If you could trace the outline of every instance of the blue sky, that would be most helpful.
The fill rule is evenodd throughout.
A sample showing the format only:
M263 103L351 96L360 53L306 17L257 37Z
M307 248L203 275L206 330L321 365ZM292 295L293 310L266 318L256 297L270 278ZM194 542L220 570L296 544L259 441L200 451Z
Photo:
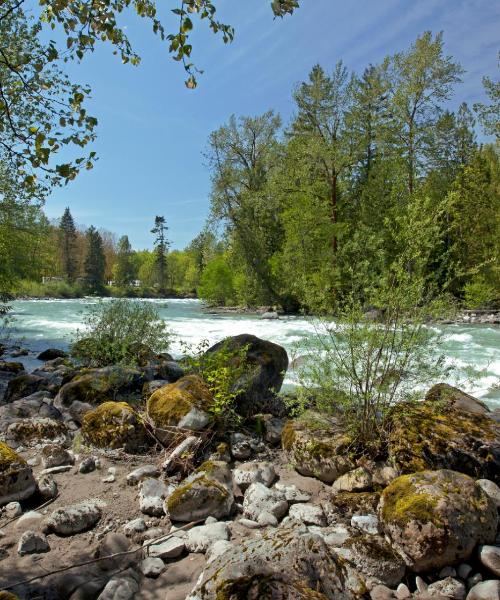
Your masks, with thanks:
M200 23L194 38L194 59L204 72L195 91L185 89L183 68L170 59L165 47L150 32L149 25L131 17L126 18L127 33L142 58L140 67L122 65L105 45L78 65L68 67L72 79L92 85L93 95L88 111L99 118L98 139L94 145L100 159L93 171L84 173L68 186L54 191L45 204L49 218L59 217L65 206L69 206L77 222L85 226L93 224L121 235L126 233L135 248L151 247L152 241L150 230L156 214L165 215L174 248L183 248L202 228L209 210L210 175L204 163L203 155L210 132L226 121L231 114L257 115L271 108L281 113L286 124L293 114L291 95L294 85L306 78L311 67L318 62L329 71L340 58L352 70L361 72L367 64L380 62L386 55L408 47L424 30L444 31L445 48L466 70L463 84L457 87L452 107L463 101L471 103L483 97L481 79L484 74L497 77L497 54L500 47L500 1L489 0L302 0L300 10L283 20L273 20L269 0L218 0L220 20L232 23L236 30L235 42L226 46ZM159 0L158 4L172 7L175 0ZM175 24L165 8L166 21Z

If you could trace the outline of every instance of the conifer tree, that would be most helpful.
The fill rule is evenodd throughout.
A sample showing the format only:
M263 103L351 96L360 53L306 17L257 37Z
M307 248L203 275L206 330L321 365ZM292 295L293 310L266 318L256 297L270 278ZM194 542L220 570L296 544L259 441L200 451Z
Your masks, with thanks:
M128 236L124 235L119 239L117 249L117 259L115 267L115 279L118 286L126 287L131 284L135 277L135 270L132 261L132 248Z
M76 230L72 216L69 207L66 208L61 218L59 227L61 248L62 265L64 276L71 281L76 277L77 271L76 250L75 246L76 240Z
M100 293L103 291L105 282L104 279L106 262L103 248L103 244L101 236L95 227L91 226L86 232L87 244L87 252L85 260L85 275L88 287L92 293Z
M158 287L161 292L165 292L167 271L167 254L170 243L166 236L168 229L164 216L156 216L154 228L150 231L155 235L155 265Z

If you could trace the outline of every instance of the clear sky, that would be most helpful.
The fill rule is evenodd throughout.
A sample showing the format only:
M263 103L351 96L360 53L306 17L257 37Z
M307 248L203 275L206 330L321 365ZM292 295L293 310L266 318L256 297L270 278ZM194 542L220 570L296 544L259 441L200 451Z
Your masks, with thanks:
M199 87L193 91L185 89L183 67L170 59L165 47L150 33L149 24L127 17L127 33L143 59L139 67L122 65L108 47L102 47L81 64L68 67L71 77L94 88L88 111L99 118L98 137L94 147L100 158L93 171L84 173L66 187L54 191L45 204L49 218L59 217L65 206L69 206L78 225L103 227L120 235L127 234L135 248L151 247L152 242L150 231L156 213L166 216L174 248L184 248L202 227L209 209L210 176L202 158L209 134L232 115L257 115L271 108L281 113L286 124L293 113L291 94L294 85L306 78L311 67L318 62L328 71L341 58L350 70L360 72L370 63L377 63L387 55L406 48L425 30L444 31L445 51L459 61L466 70L463 83L458 87L451 107L463 101L471 103L483 97L481 78L485 73L497 78L497 55L500 48L500 2L496 0L304 0L295 15L274 21L269 0L216 0L220 19L234 25L237 34L233 44L225 46L219 37L205 31L205 23L197 24L198 33L193 37L195 63L206 71L199 79ZM158 4L173 7L173 0L159 0ZM165 14L175 30L173 18L165 7Z

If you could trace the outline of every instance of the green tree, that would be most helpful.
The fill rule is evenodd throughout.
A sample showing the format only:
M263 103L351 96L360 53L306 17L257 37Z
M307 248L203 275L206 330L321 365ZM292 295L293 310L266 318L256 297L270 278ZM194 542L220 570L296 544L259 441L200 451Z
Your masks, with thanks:
M154 228L150 231L155 235L155 250L154 248L155 259L156 281L159 288L160 292L165 292L167 281L167 254L170 243L166 236L168 229L164 216L156 216Z
M230 267L223 257L218 257L208 263L202 274L200 284L198 288L198 294L204 300L213 305L221 305L230 304L234 297L233 275Z
M87 251L84 264L86 282L89 288L92 293L102 293L104 289L105 279L104 281L106 262L103 247L102 237L95 227L91 226L86 232L87 246Z
M76 277L77 273L76 248L75 246L76 240L76 230L72 216L69 207L67 207L64 212L60 220L59 226L61 250L63 272L67 279L71 281Z
M117 255L114 270L114 276L117 286L124 287L130 286L134 279L135 279L136 273L132 258L133 251L128 236L124 235L119 239L117 247Z
M489 77L483 77L483 83L486 94L491 104L478 103L474 104L474 108L478 115L485 132L490 135L495 136L498 142L500 139L500 81L494 81ZM500 51L498 57L500 67Z

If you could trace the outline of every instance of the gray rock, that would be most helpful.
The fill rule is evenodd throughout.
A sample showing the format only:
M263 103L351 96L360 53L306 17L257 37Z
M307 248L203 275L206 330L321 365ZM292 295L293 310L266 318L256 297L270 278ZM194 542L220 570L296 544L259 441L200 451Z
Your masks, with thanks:
M342 547L347 540L352 536L352 534L347 527L341 524L320 528L311 525L308 529L310 532L321 536L327 545L332 548L337 548Z
M395 594L391 589L386 586L378 584L374 586L370 592L370 600L391 600L395 598Z
M264 439L268 444L275 445L279 445L281 442L281 437L284 426L287 419L275 417L265 418L264 425Z
M250 519L243 518L239 520L238 519L238 523L243 526L249 529L259 529L261 526L258 522Z
M467 600L500 600L500 580L488 580L476 584L469 592L467 596Z
M164 512L163 504L165 499L169 493L169 489L163 481L151 478L146 478L139 485L139 506L142 513L154 516L162 516Z
M263 484L267 487L270 487L276 477L276 473L274 467L271 463L263 462L250 462L239 465L233 472L234 482L243 490L247 489L252 483L258 482Z
M225 540L218 540L211 544L206 552L205 556L208 564L214 560L232 548L233 546L232 542Z
M17 517L21 515L22 515L22 508L20 503L18 502L9 502L4 508L4 513L5 515L9 520Z
M123 527L123 531L127 537L132 537L139 534L143 533L147 530L147 526L143 518L137 518L126 523Z
M127 475L126 480L128 485L136 485L146 479L152 478L155 479L160 477L160 471L156 465L146 465L135 469Z
M266 526L276 527L278 524L278 519L272 514L268 512L264 511L265 512L260 513L258 517L257 522L260 527L268 527Z
M416 576L415 580L415 584L418 592L422 594L426 593L428 588L428 584L419 576Z
M147 547L146 550L148 556L155 558L166 559L179 557L185 551L185 544L184 539L177 537L171 537L157 544L153 544Z
M453 578L457 575L456 571L453 567L449 566L447 566L440 570L438 577L441 579L445 579L449 577Z
M322 507L317 505L307 504L293 504L289 510L289 516L307 525L326 526L326 519Z
M72 535L89 529L95 526L101 517L101 509L96 503L90 502L83 502L81 503L59 508L54 511L45 521L45 530L52 531L59 535Z
M166 566L164 562L159 558L147 557L142 561L141 566L141 571L145 577L152 578L157 578L165 570Z
M278 482L275 485L275 489L283 493L285 500L290 504L309 502L311 498L311 494L300 490L294 485L285 485Z
M376 515L354 515L351 519L351 526L356 528L366 533L373 535L377 535L379 532L379 523L378 519Z
M56 482L51 474L46 474L44 475L40 475L37 480L37 484L40 495L46 500L54 498L58 495L58 487Z
M187 414L181 419L177 425L178 428L193 431L199 431L203 429L211 422L212 418L208 413L193 406Z
M42 513L35 511L27 511L17 520L15 526L16 530L38 529L43 519Z
M230 532L227 523L223 522L218 522L211 524L194 527L188 531L185 541L185 546L188 552L192 552L205 553L212 544L220 540L229 540L230 536Z
M288 509L288 502L286 501L283 493L275 489L269 489L261 483L253 483L247 490L244 497L243 506L243 510L245 517L254 520L258 520L259 515L263 512L267 512L280 519L285 515Z
M18 501L26 499L32 495L36 490L36 484L32 470L21 457L13 452L13 457L0 474L0 506L7 504L14 501Z
M483 578L480 572L467 579L467 584L468 588L472 588L473 587L477 584L483 581Z
M19 540L17 550L19 555L34 554L42 553L50 551L50 546L45 536L42 534L29 530L24 532Z
M488 479L480 479L476 481L476 482L483 490L493 501L498 508L500 508L500 488L497 484L492 481Z
M485 545L479 548L479 557L482 564L497 577L500 577L500 547L494 546Z
M409 589L404 583L400 583L397 588L395 594L396 598L399 600L405 600L409 598L411 598L411 593Z
M136 580L133 576L127 576L123 574L112 577L108 582L99 596L97 600L133 600L139 591L139 586Z
M42 465L45 470L54 467L58 467L64 465L73 465L75 461L73 455L65 448L57 444L47 444L42 448L41 455Z
M451 577L447 577L447 578L440 580L429 585L427 589L427 594L430 596L443 596L455 600L464 600L466 596L466 589L463 583Z
M79 466L79 473L86 474L92 472L96 469L96 465L95 458L93 457L85 457L87 458L83 459Z
M472 571L472 567L468 564L467 563L463 563L458 567L457 571L458 575L461 579L466 580L470 575Z
M357 468L348 472L336 479L332 486L332 490L335 492L363 492L371 489L373 484L371 472L362 467Z
M250 443L250 438L240 433L236 433L231 436L230 444L231 454L235 460L243 461L249 459L252 453L252 449Z

